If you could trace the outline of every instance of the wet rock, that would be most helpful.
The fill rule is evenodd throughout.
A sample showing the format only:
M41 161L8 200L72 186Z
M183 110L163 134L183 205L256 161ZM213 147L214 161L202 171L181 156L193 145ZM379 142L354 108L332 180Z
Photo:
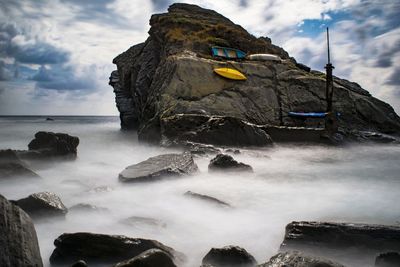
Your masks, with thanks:
M375 267L399 267L400 265L400 253L394 252L386 252L388 253L383 253L378 256L377 257L375 261Z
M227 207L231 207L231 205L225 202L213 197L206 195L196 193L191 191L188 191L183 195L188 196L197 199L203 200L214 204L221 205Z
M164 228L168 225L160 220L158 220L153 218L137 216L131 216L131 217L121 220L120 223L131 226L135 227L140 226L147 225L145 226L159 227Z
M95 187L91 189L87 190L87 192L92 193L103 193L110 192L114 190L112 187L108 186L98 186L96 187Z
M286 226L286 231L284 240L280 247L282 251L298 250L306 253L319 256L333 258L346 264L346 259L352 258L361 265L366 264L375 260L375 254L384 251L400 251L400 226L375 225L347 223L309 222L292 222Z
M176 267L176 266L173 260L170 255L162 250L158 249L150 249L129 260L114 265L114 267Z
M69 135L64 133L60 133L46 132L40 131L35 134L35 138L28 144L29 151L21 151L17 154L23 158L30 159L58 158L65 158L72 159L76 158L77 154L77 147L79 144L79 138L74 136Z
M129 166L119 174L119 180L123 182L145 182L157 180L169 177L174 177L192 174L198 170L197 166L194 162L192 157L190 153L186 152L181 154L165 154L153 157L146 160L137 164Z
M36 232L31 218L21 209L7 200L7 199L0 195L0 266L35 266L39 267L43 266L38 243Z
M307 255L297 252L287 252L283 253L280 253L274 256L266 263L258 265L258 267L344 267L344 265L325 259L317 257Z
M48 117L47 116L46 121L54 121L54 119L50 117Z
M20 159L15 151L10 149L6 149L8 150L0 150L0 179L4 178L4 179L21 177L32 178L40 178L40 176L33 171L29 169L29 168L26 163L20 160Z
M45 217L63 217L69 211L64 205L61 200L56 194L49 192L42 192L36 193L30 195L26 198L21 199L13 202L21 208L33 218L37 219Z
M103 207L100 207L93 205L85 203L79 203L77 204L72 206L67 210L70 212L74 211L83 212L104 212L108 211L108 209Z
M79 260L84 260L88 265L97 264L109 265L114 264L133 258L150 249L159 249L163 251L172 258L176 262L182 261L184 257L183 255L157 241L137 238L131 238L119 235L109 235L81 232L83 233L65 233L60 236L54 241L55 249L50 258L50 263L53 265L64 265L71 264Z
M353 131L349 133L349 138L354 139L357 141L361 142L380 143L386 144L387 143L400 143L400 141L396 138L395 137L377 132L363 131Z
M184 148L189 151L192 155L203 156L212 154L216 154L221 153L220 149L219 149L212 145L207 144L195 143L191 142L187 142L184 144Z
M253 170L251 166L234 160L232 156L225 154L220 154L211 160L208 166L209 171L237 171L252 172Z
M202 262L203 265L209 264L215 267L249 267L256 266L257 263L254 257L251 255L244 249L237 246L226 246L222 248L212 248L203 259Z
M245 121L237 118L225 116L212 116L197 114L180 114L161 119L161 131L162 137L175 143L186 142L192 142L225 146L235 146L239 147L244 146L268 146L272 144L272 141L268 134L260 128Z

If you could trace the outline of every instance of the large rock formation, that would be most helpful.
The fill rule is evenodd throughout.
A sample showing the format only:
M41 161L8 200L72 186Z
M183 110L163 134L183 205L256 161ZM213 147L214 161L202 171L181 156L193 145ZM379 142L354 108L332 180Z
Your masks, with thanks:
M317 257L312 256L297 252L286 252L284 253L280 253L274 256L267 262L263 264L258 265L257 267L344 267L343 265L329 260Z
M343 223L313 222L292 222L286 226L286 231L284 240L281 246L281 250L285 251L296 250L302 251L312 255L317 255L337 260L345 263L349 260L358 262L358 266L371 266L375 260L376 254L388 251L400 251L400 226L372 225L365 224Z
M33 223L29 216L21 209L7 200L7 199L0 195L0 266L12 266L19 267L30 266L39 267L43 266L36 233Z
M145 42L133 46L113 60L118 69L111 74L110 83L114 88L118 108L120 112L122 129L139 129L139 137L143 140L160 142L164 137L170 138L168 129L174 129L172 138L183 137L196 142L209 142L207 138L202 138L201 125L214 115L236 119L235 123L243 124L286 126L306 126L321 127L322 121L308 119L304 120L288 117L288 111L318 112L326 110L325 87L325 74L315 71L311 71L303 65L299 64L282 49L272 44L270 39L265 37L257 38L251 35L244 29L214 11L187 4L172 4L167 13L153 15L150 20L149 38ZM344 134L364 129L397 135L400 131L400 119L391 106L373 97L356 83L334 77L334 110L340 113L339 126ZM272 53L280 56L283 61L221 61L210 57L210 48L214 45L238 48L248 53ZM249 78L245 81L234 81L223 78L213 73L213 68L222 66L234 67L244 73ZM217 138L213 137L213 141L224 142L234 135L228 130L224 130L225 136L217 131ZM242 137L235 145L249 145L249 141ZM254 135L260 135L260 129L254 130ZM250 143L250 145L261 145L266 143ZM187 124L188 118L196 123ZM261 131L268 132L268 128L264 127ZM210 131L215 133L213 124ZM184 128L175 127L183 124ZM198 118L193 115L203 115Z

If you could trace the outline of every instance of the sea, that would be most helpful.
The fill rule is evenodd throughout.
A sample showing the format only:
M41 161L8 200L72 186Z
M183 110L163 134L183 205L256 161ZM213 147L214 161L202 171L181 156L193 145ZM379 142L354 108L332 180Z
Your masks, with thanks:
M94 205L105 209L97 212L70 211L64 219L52 219L35 222L41 253L45 266L49 266L49 258L54 248L53 242L61 233L87 232L123 235L157 240L185 254L189 258L187 266L199 266L202 259L211 248L232 245L243 247L261 264L277 253L284 236L286 225L293 221L324 221L400 225L400 145L355 145L338 147L297 144L275 145L269 148L239 148L240 154L231 154L236 160L252 165L254 173L208 173L208 164L215 155L198 156L194 158L200 172L192 176L135 184L119 183L118 174L126 167L160 154L182 152L178 150L140 143L135 132L121 132L118 117L108 116L52 116L53 121L46 120L46 116L0 117L0 149L25 149L37 131L63 132L79 137L78 156L75 161L61 161L33 168L43 179L19 179L0 181L0 194L11 200L23 198L35 192L51 191L58 195L67 207L82 203ZM188 191L211 196L231 204L231 209L183 195ZM158 219L162 224L126 224L123 220L133 216Z

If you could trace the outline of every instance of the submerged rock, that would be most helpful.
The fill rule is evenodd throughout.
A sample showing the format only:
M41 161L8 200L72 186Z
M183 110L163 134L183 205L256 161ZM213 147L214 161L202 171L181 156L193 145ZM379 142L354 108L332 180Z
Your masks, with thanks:
M179 262L184 258L181 254L157 241L137 238L131 238L119 235L109 235L81 232L83 233L65 233L58 237L54 242L55 248L50 258L50 263L54 265L64 265L71 264L79 260L84 260L88 265L95 264L112 265L133 258L150 249L159 249L163 251L175 261Z
M120 223L131 226L133 226L133 227L146 225L147 226L160 227L164 228L168 225L160 220L158 220L153 218L137 216L131 216L131 217L121 220Z
M206 201L214 204L221 205L227 207L231 207L231 205L225 202L213 197L206 195L196 193L191 191L188 191L183 195L198 199Z
M375 254L386 251L400 251L400 226L372 225L365 224L343 223L313 222L292 222L286 226L286 231L284 240L281 246L281 250L285 251L292 250L297 250L316 255L333 258L341 261L345 263L345 260L351 258L363 264L370 262L372 263L375 259Z
M396 252L386 252L388 253L383 253L378 256L377 257L375 261L375 267L399 267L400 265L400 253Z
M72 206L68 209L69 212L73 211L84 212L104 212L108 211L108 209L103 207L100 207L93 205L85 203L79 203Z
M249 172L253 172L253 170L251 166L235 160L234 160L232 156L224 154L220 154L211 160L208 166L209 171L236 171L234 172L240 171Z
M308 255L303 254L298 252L286 252L284 253L280 253L274 256L267 262L263 264L258 265L258 267L345 267L344 265L325 259Z
M64 205L61 200L56 194L49 192L41 192L39 193L35 193L30 195L26 198L21 199L13 202L17 205L30 215L31 217L36 219L46 217L63 217L69 211Z
M34 266L39 267L43 266L36 232L31 218L21 209L7 200L7 199L0 195L0 266Z
M186 152L181 154L165 154L153 157L150 158L140 163L129 166L119 174L119 180L123 182L145 182L157 180L169 177L173 177L187 175L191 174L197 171L198 169L197 165L194 162L192 157L190 153Z
M3 179L12 178L16 178L20 177L25 178L40 178L40 176L33 171L29 169L27 165L22 161L20 159L15 151L10 149L6 149L8 150L0 150L0 179L5 178Z
M326 110L325 82L325 74L298 63L283 49L274 45L268 37L255 38L240 26L214 11L187 4L179 3L169 6L168 13L152 15L150 22L149 38L144 42L133 46L113 60L118 70L111 73L110 84L113 86L120 115L122 128L138 128L140 140L159 142L165 139L198 142L229 146L233 143L244 145L259 145L265 143L265 135L270 133L260 128L249 127L243 132L254 138L245 138L242 132L235 129L239 121L249 125L260 125L310 127L324 127L324 120L300 119L288 116L289 111L310 112L322 112ZM370 130L387 134L400 134L400 118L390 105L375 98L356 83L334 77L333 109L341 114L338 122L341 129L352 130ZM210 57L210 49L213 45L241 49L248 54L265 53L277 55L284 60L278 62L244 60L239 61L218 59ZM233 81L218 76L212 70L217 67L227 67L239 70L247 77L247 81ZM296 139L298 131L289 130L290 140ZM215 116L219 116L216 124L206 122ZM208 118L202 124L202 118ZM322 132L310 132L315 135ZM194 124L186 123L192 120ZM233 122L228 118L235 118Z
M257 265L255 258L251 255L244 249L240 247L236 246L226 246L222 248L212 248L203 259L202 262L203 266L208 264L215 267L252 267Z
M129 260L114 265L114 267L176 267L176 266L173 260L170 255L162 250L158 249L150 249Z

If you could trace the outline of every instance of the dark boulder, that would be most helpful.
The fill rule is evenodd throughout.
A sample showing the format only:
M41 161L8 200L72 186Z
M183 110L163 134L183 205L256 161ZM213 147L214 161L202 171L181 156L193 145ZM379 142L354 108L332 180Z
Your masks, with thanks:
M88 267L87 263L85 261L81 260L78 261L71 265L71 267Z
M21 208L33 218L36 219L47 217L63 217L69 211L64 205L61 200L56 194L49 192L42 192L36 193L30 195L26 198L21 199L13 202Z
M163 251L175 261L178 262L183 260L184 256L170 248L157 241L137 238L131 238L119 235L109 235L81 232L83 233L65 233L58 237L54 242L55 248L50 258L50 263L53 265L66 265L71 264L79 260L84 260L88 265L95 264L111 265L133 258L150 249L159 249Z
M377 257L375 261L375 267L399 267L400 265L400 254L397 252L386 252L388 253L383 253L378 256Z
M212 248L203 259L202 262L203 265L209 264L216 267L252 267L257 265L255 258L251 255L244 249L240 247L236 246L226 246L222 248Z
M161 132L164 139L177 143L184 142L192 142L225 146L268 146L272 144L272 141L268 134L259 127L237 118L225 116L212 116L196 114L180 114L164 118L161 121Z
M164 178L170 177L174 177L192 174L198 170L197 166L194 162L192 157L190 153L186 152L181 154L165 154L153 157L150 158L140 163L129 166L119 174L119 180L123 182L145 182L157 180Z
M253 170L251 166L235 160L234 160L232 156L224 154L218 154L216 157L211 160L208 166L209 171L239 171L252 172Z
M131 216L131 217L121 220L120 223L130 226L136 227L139 226L150 226L155 227L164 228L168 225L166 223L160 220L152 218L139 216Z
M79 144L79 138L74 136L69 135L64 133L60 133L46 132L40 131L35 134L35 138L28 144L29 151L19 153L25 158L33 159L50 158L57 157L72 158L76 158L77 154L77 147Z
M123 262L117 263L119 264L114 265L114 267L176 267L176 266L173 260L169 254L162 250L158 249L151 249L144 252L133 258Z
M197 193L190 191L188 191L183 195L188 196L197 199L207 201L207 202L215 204L226 207L231 207L231 205L225 202L213 197L206 195Z
M333 258L345 263L349 258L362 264L371 263L375 260L376 253L387 251L400 251L400 227L396 226L343 223L313 222L292 222L286 226L286 231L284 240L281 246L281 251L299 250L314 255Z
M0 266L20 267L31 266L39 267L43 266L36 233L32 220L22 209L8 201L0 194Z
M307 255L297 252L286 252L284 253L280 253L274 256L267 262L263 264L258 265L258 267L344 267L344 265L325 259L317 257Z
M0 178L6 178L4 179L11 178L20 177L35 178L39 178L41 177L28 168L27 164L20 160L20 159L15 151L10 149L6 149L8 150L0 150Z

